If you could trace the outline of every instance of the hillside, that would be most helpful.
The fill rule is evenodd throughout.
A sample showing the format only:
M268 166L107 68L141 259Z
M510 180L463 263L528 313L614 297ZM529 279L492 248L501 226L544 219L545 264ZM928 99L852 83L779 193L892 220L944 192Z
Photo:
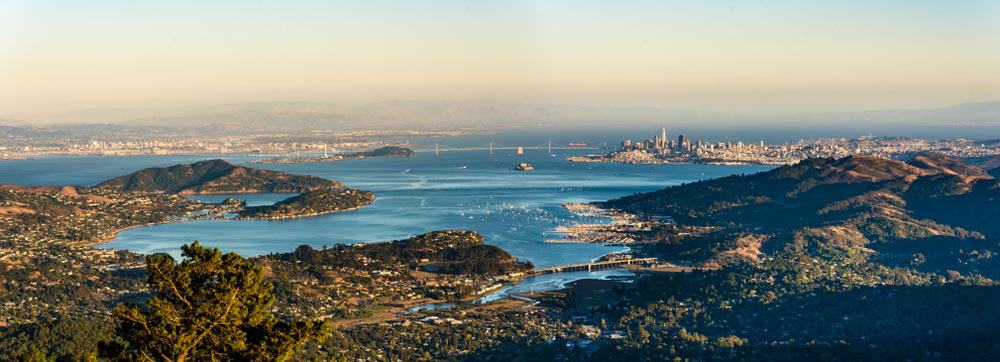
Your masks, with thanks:
M279 171L262 170L235 165L224 160L217 159L197 162L189 165L177 165L161 168L147 168L128 175L118 177L98 183L95 188L111 189L126 192L158 192L184 194L260 193L269 192L281 192L294 193L325 189L335 189L343 187L340 183L313 176L295 175Z
M751 175L739 175L692 183L603 202L600 206L650 216L669 217L679 224L710 227L713 232L689 237L675 245L658 248L664 255L712 265L739 260L755 260L760 257L780 255L791 257L855 251L891 265L906 262L907 258L917 253L930 262L920 267L926 271L964 270L1000 275L1000 265L988 257L965 263L962 254L969 248L997 248L987 239L1000 236L1000 224L995 222L1000 216L1000 183L979 168L934 154L921 154L906 162L867 157L848 157L840 159L813 159Z
M347 157L359 157L363 158L368 157L385 157L389 158L406 157L411 157L415 156L415 152L412 149L395 146L387 146L372 150L355 153Z
M514 257L499 247L484 244L484 237L476 232L455 230L441 230L418 235L407 239L353 246L339 245L320 251L305 245L298 247L293 253L279 254L272 257L279 260L331 268L339 268L344 267L365 270L399 269L410 270L415 268L447 274L499 275L531 269L531 264L520 262Z
M237 213L240 218L259 219L276 219L312 216L351 210L370 204L376 198L371 192L346 188L340 189L323 189L305 192L301 194L278 202L272 205L249 207Z
M592 318L617 321L617 327L640 331L595 352L595 359L624 358L649 361L666 354L725 360L921 360L992 360L997 355L995 321L984 317L995 315L996 278L1000 277L1000 225L1000 183L980 168L934 154L920 154L905 162L866 157L812 159L751 175L740 175L682 185L604 202L598 205L648 216L671 217L678 225L656 226L646 234L653 242L636 246L635 251L696 269L686 273L646 273L630 286L593 296L607 312ZM588 299L573 296L567 304L578 313L596 308ZM702 231L677 226L703 225Z

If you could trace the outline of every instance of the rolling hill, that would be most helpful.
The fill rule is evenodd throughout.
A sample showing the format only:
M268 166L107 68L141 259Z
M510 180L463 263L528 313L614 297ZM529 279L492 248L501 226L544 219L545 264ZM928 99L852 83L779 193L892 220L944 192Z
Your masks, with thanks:
M921 154L906 162L868 157L853 156L839 159L812 159L751 175L739 175L687 184L603 202L600 206L644 215L671 218L680 224L709 227L713 232L692 237L666 249L675 257L682 255L696 262L719 261L723 259L755 260L760 257L780 255L791 257L846 252L870 256L888 264L903 263L911 256L918 254L929 262L921 266L929 271L960 270L1000 276L1000 264L991 258L982 258L969 262L962 255L972 249L1000 251L1000 245L989 240L1000 236L1000 183L980 168L934 154Z
M161 168L147 168L128 175L118 177L98 183L95 187L130 192L157 192L183 194L261 193L266 192L277 192L298 193L326 189L339 189L344 187L340 183L313 176L295 175L283 172L257 169L235 165L224 160L217 159L198 162L188 165L177 165Z

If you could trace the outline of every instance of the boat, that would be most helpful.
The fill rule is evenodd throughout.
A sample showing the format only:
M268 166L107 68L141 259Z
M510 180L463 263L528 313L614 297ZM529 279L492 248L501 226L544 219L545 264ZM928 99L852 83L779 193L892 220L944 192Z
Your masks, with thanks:
M520 163L513 169L520 171L530 171L535 170L533 166L527 163Z

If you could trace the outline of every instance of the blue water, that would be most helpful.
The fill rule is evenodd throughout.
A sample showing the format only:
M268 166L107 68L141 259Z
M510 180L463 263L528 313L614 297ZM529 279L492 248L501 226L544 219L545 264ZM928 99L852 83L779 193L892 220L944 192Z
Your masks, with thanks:
M296 193L262 193L260 194L224 194L202 195L191 195L186 197L205 203L219 203L229 198L244 200L247 206L254 206L271 205L275 203L297 195Z
M357 211L291 220L265 221L197 221L141 227L122 232L118 238L99 247L127 249L143 253L166 252L177 255L179 246L194 240L246 256L290 251L302 243L318 247L325 245L395 240L438 229L470 229L485 235L487 243L499 246L519 258L532 261L539 267L587 261L623 248L589 244L545 244L544 239L556 237L553 232L556 226L584 221L560 208L560 203L604 200L686 182L738 173L756 172L767 168L758 166L579 164L564 161L565 155L587 153L582 150L559 151L558 157L551 157L544 151L529 150L523 157L505 151L490 155L487 151L419 152L416 157L401 159L371 159L326 163L284 164L247 164L251 166L319 176L340 181L351 187L373 191L378 199L371 205ZM193 162L212 157L202 156L134 156L130 157L55 157L0 162L0 182L31 185L50 184L88 185L143 168ZM291 195L231 195L254 205L273 203ZM532 173L511 170L517 162L529 162L537 168ZM219 201L230 195L197 196L204 201ZM246 163L251 159L240 157L227 157L231 162Z

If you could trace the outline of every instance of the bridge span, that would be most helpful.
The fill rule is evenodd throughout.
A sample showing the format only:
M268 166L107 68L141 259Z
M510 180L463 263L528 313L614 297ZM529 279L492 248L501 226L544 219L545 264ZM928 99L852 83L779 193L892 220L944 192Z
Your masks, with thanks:
M642 265L647 266L657 263L657 258L623 258L587 263L573 264L534 269L526 273L531 275L548 274L566 272L603 270L612 269L616 269L631 265Z

